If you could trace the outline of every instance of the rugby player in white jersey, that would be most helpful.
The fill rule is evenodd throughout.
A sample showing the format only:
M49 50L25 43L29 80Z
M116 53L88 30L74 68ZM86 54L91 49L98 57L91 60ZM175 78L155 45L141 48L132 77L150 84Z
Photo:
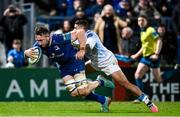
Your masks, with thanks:
M105 47L104 47L96 33L92 31L87 29L88 27L88 22L85 20L78 20L75 22L74 29L71 33L72 41L75 44L79 43L80 47L82 47L79 49L85 49L85 56L89 59L91 60L91 66L97 70L100 71L102 71L107 75L111 77L121 85L127 89L131 91L138 96L138 99L146 104L149 108L151 112L158 112L158 109L156 105L150 101L150 99L136 86L128 81L126 77L119 66L117 60L112 52L110 51ZM80 31L82 35L84 35L81 39L77 38L76 34L80 32L78 31ZM85 42L87 46L83 47L80 45L84 45ZM79 57L77 58L83 58L81 57L83 56ZM121 93L120 91L119 93Z

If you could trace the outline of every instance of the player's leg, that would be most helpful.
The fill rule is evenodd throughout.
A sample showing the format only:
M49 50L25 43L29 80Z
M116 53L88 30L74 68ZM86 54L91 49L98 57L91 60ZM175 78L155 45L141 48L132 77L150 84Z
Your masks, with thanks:
M136 86L129 82L124 74L121 70L118 71L111 74L111 77L115 80L121 85L128 89L138 96L139 96L138 99L143 102L148 106L152 113L153 112L158 112L158 107L157 109L156 105L154 105L144 93Z
M139 96L143 93L142 92L138 87L133 84L129 82L124 74L120 69L119 71L117 71L111 74L110 76L115 80L122 86L128 89L134 93Z
M85 73L85 71L83 71L74 75L74 78L76 82L77 88L77 93L78 91L80 95L82 96L86 96L92 92L97 86L98 88L99 82L96 81L91 83L92 84L94 85L90 85L90 82L88 81L87 81Z
M62 78L66 87L66 90L69 91L70 95L73 96L78 96L79 94L79 93L75 91L77 89L76 82L72 76L68 75L67 75Z
M122 71L119 67L116 59L113 60L113 57L112 60L109 64L108 63L106 67L103 68L105 69L100 69L104 72L108 75L109 75L121 85L128 89L134 93L138 96L139 96L138 99L143 102L149 107L152 112L158 112L158 109L157 108L149 99L139 88L128 81L126 77Z
M155 80L159 83L161 83L163 81L161 76L160 69L161 68L152 68L152 72Z
M152 73L156 82L161 83L163 80L161 76L160 65L160 58L156 59L158 60L151 60L150 62L151 64L150 65Z
M77 88L78 90L81 94L82 95L86 96L87 95L94 90L99 86L104 86L106 87L113 88L115 87L113 82L105 78L101 75L98 75L97 79L94 81L88 81L87 82L85 73L84 71L80 73L74 75L74 78L77 83L77 86L79 83L79 87Z
M138 86L143 92L144 88L143 90L143 84L142 79L145 74L148 70L149 69L148 66L143 63L139 63L136 70L135 75L134 74L136 86Z
M108 112L109 110L109 105L111 101L112 100L108 97L97 94L92 92L92 89L97 87L99 84L99 82L97 81L92 82L90 86L90 83L86 81L86 77L85 72L80 72L82 73L79 73L75 75L74 74L74 78L77 84L76 87L77 85L77 89L73 92L71 93L77 94L78 92L79 96L84 96L85 98L85 99L99 102L102 106L101 110L103 111L101 112ZM91 88L92 83L93 84L96 86L94 87L92 86Z
M97 81L92 82L90 83L86 80L86 76L84 71L81 71L81 72L74 75L75 76L68 75L64 76L63 79L65 86L66 84L66 89L70 92L71 96L86 96L96 88L98 87L100 83Z
M93 101L96 101L100 103L101 105L101 111L104 112L109 112L109 106L111 102L111 98L104 96L100 95L96 93L91 92L89 95L85 96L85 99Z

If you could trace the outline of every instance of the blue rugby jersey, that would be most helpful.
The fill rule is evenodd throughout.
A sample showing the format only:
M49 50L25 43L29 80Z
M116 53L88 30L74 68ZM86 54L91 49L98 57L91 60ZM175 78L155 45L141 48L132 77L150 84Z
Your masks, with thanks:
M67 75L75 75L75 74L80 72L84 70L85 70L85 66L84 61L80 60L76 60L75 55L76 54L78 50L71 45L71 34L69 33L65 33L67 34L52 34L51 37L52 41L50 46L46 48L42 48L41 46L42 52L42 53L46 55L51 61L57 63L55 64L59 64L56 66L60 66L59 68L61 77L63 77ZM39 46L40 47L37 42L33 45L35 46Z
M17 69L18 68L23 67L25 62L24 61L24 54L22 50L18 52L18 51L15 50L17 49L13 49L8 52L8 57L11 56L13 57L13 63Z

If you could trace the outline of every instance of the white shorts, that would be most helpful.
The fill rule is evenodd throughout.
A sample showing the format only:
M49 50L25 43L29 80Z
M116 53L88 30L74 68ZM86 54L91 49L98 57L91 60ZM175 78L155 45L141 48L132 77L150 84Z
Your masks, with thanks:
M104 63L102 67L95 66L92 64L91 64L93 68L99 71L102 71L108 76L117 71L121 70L121 68L119 67L117 59L116 60L115 56L111 56L110 59L110 61L105 64Z

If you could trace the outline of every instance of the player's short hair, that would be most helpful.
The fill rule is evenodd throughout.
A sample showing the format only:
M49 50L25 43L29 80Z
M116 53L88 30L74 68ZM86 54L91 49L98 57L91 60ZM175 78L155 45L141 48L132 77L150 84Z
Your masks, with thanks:
M37 26L35 29L35 35L43 35L50 34L50 33L49 29L45 26Z
M80 20L76 20L75 24L79 26L83 26L86 30L88 28L88 24L89 25L87 20L82 19Z
M137 17L140 18L140 17L146 19L147 21L147 28L150 24L151 26L150 21L150 20L147 15L143 14L142 14Z
M148 16L144 14L142 14L137 17L141 17L147 20L148 20Z

